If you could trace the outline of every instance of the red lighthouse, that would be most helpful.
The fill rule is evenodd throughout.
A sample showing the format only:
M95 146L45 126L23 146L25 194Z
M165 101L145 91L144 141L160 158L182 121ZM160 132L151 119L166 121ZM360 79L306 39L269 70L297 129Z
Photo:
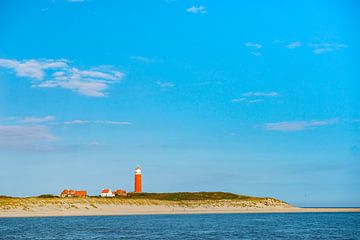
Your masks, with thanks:
M138 167L136 167L135 172L135 190L133 191L138 192L142 192L142 178L141 169L138 165Z

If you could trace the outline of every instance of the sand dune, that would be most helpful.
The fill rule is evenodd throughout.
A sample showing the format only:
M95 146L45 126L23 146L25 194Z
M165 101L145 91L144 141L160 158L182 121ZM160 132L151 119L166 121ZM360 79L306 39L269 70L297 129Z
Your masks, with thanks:
M254 201L232 200L190 201L183 201L177 202L173 201L151 200L105 199L95 199L91 198L81 199L50 199L26 198L24 199L16 199L8 201L0 200L0 217L35 217L58 216L93 216L116 215L131 215L154 214L199 214L222 213L282 213L319 212L360 212L360 208L298 208L278 200L270 198L266 198Z

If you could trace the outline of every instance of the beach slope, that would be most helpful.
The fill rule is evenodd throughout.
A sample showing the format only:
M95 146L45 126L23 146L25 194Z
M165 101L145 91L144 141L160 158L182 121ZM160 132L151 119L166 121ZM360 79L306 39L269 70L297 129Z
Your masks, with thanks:
M17 198L9 197L0 197L0 217L34 217L57 216L73 216L118 215L153 214L187 214L220 213L262 213L285 212L360 212L360 209L350 208L300 208L292 206L287 203L277 199L268 197L264 198L253 197L229 193L215 192L217 193L202 192L198 193L152 193L130 194L126 197L112 198L89 197L83 198L36 197Z

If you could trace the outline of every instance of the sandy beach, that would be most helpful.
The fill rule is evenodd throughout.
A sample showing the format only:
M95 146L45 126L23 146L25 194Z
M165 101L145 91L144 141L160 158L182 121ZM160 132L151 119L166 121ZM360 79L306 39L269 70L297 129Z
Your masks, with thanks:
M67 198L66 201L48 203L40 202L35 205L19 206L11 208L2 207L0 210L0 217L4 218L13 217L37 217L60 216L100 216L123 215L137 215L160 214L210 214L241 213L294 213L317 212L360 212L360 208L299 208L283 203L266 204L262 203L250 204L246 206L242 204L235 205L233 201L220 201L204 204L183 204L181 205L167 202L167 203L157 201L135 202L123 202L95 203L85 200L69 201Z

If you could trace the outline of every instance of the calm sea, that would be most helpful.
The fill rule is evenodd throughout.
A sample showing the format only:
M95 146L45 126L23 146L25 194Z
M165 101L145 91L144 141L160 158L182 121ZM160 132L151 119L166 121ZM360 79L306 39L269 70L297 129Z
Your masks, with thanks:
M112 216L90 217L58 217L36 218L0 218L0 239L360 239L360 213L282 213L280 214L221 214L187 215L156 215L134 216Z

